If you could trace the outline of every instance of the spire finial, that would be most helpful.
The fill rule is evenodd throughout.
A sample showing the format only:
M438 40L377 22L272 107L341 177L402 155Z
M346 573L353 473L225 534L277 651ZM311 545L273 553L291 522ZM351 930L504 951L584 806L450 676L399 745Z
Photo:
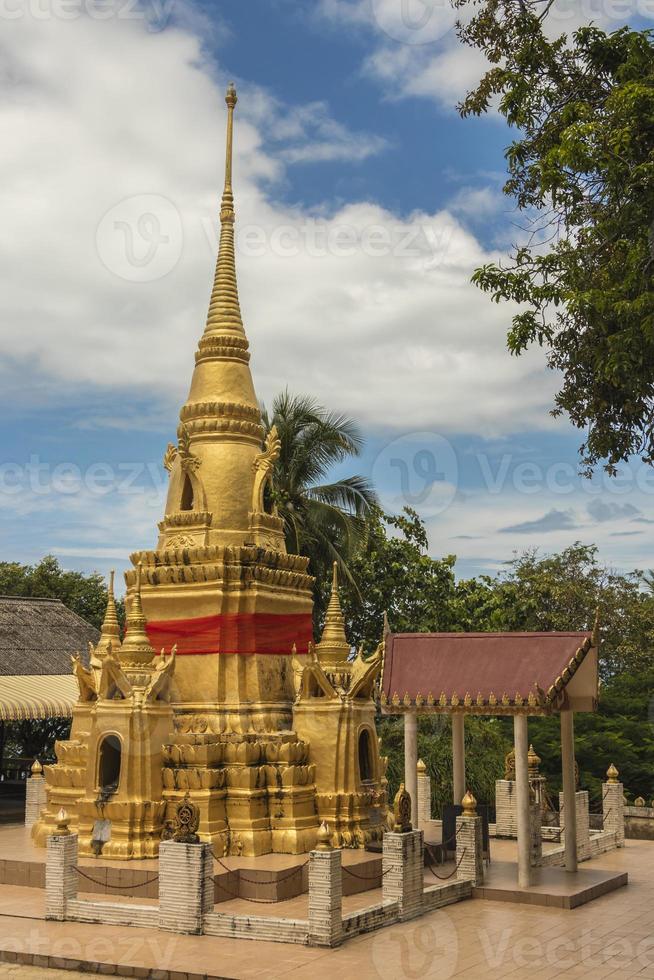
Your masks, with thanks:
M350 652L350 645L347 640L345 629L345 623L340 603L338 587L338 564L334 561L332 571L332 589L326 613L324 626L321 639L316 648L319 659L324 666L334 666L345 663L348 659Z
M114 581L115 571L111 570L109 576L109 580L107 592L107 604L104 618L101 630L100 638L94 652L97 657L107 653L111 645L112 652L117 652L121 647L120 629L115 601L114 590Z
M227 88L225 99L227 106L227 120L224 188L222 197L220 216L221 229L218 256L214 281L207 318L205 333L220 333L236 331L244 336L237 286L234 240L234 229L235 215L232 185L233 129L233 115L237 99L236 90L232 81Z
M227 88L225 99L228 109L226 145L225 176L223 198L221 213L221 221L224 220L222 211L226 210L230 212L233 220L232 169L233 145L233 115L235 106L238 101L234 82L230 82Z
M136 568L135 584L127 612L125 634L120 654L121 659L128 663L142 664L151 662L154 657L154 652L150 643L146 628L147 623L143 611L141 597L142 565L140 561Z

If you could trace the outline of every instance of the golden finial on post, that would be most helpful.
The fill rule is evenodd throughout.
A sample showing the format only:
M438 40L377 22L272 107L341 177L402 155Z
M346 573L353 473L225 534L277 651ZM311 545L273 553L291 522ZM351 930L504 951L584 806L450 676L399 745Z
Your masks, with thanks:
M420 758L417 763L417 773L420 775L424 775L426 772L426 766L425 762Z
M477 815L477 800L468 788L461 802L461 805L463 809L463 816L469 817L473 817Z
M634 806L638 808L642 808L645 807L645 800L641 795L634 800Z
M69 818L66 810L62 806L56 815L56 825L57 829L56 832L57 836L66 836L70 835L68 823Z
M31 776L34 777L41 778L42 776L43 768L39 760L35 759L31 767Z
M394 799L393 811L394 815L394 831L397 833L406 833L412 830L411 815L412 804L410 794L406 791L404 783L401 783L398 791Z
M317 833L315 849L319 851L330 851L334 849L331 840L331 834L328 825L325 821L322 821Z
M618 780L619 772L616 767L612 762L607 771L607 780L609 784L617 784Z
M538 776L541 759L534 750L533 744L530 744L528 754L528 768L530 776L534 777Z

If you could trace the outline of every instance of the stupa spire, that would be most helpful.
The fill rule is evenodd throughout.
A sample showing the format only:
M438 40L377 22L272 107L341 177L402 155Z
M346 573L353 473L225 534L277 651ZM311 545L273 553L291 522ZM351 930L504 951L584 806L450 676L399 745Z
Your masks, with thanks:
M232 183L233 133L233 114L238 99L233 81L229 83L225 98L228 112L227 118L226 150L224 187L222 196L220 218L221 227L219 249L205 332L209 332L229 330L244 333L237 287L234 239L234 230L235 216Z
M110 570L109 578L107 604L104 618L101 629L101 635L95 650L96 655L101 655L107 653L110 645L113 652L117 653L121 646L120 633L120 629L115 601L114 590L114 570Z
M132 664L149 664L155 655L146 630L146 619L143 611L141 597L141 586L142 566L139 562L136 571L136 581L126 615L125 635L120 652L120 660L127 665Z
M322 664L328 666L346 662L349 656L351 648L346 636L344 618L341 607L338 586L338 564L334 561L333 566L331 594L325 617L325 622L320 642L315 649Z

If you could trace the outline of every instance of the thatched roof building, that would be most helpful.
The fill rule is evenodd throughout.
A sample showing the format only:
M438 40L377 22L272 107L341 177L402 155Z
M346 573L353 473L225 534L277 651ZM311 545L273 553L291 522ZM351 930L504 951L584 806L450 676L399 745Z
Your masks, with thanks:
M70 717L77 694L77 686L71 670L71 656L79 651L85 659L89 642L96 643L99 637L99 631L69 609L59 599L0 596L0 722L51 717Z

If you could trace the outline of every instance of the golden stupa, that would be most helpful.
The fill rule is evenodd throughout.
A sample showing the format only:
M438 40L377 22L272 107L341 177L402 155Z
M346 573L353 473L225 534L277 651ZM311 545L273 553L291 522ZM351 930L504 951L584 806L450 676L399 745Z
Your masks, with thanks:
M212 843L216 854L302 853L314 847L322 821L327 822L334 845L357 846L381 837L387 821L385 766L375 733L373 693L381 665L381 647L371 658L351 657L339 601L336 572L322 640L312 645L312 585L307 558L286 553L282 520L268 503L266 488L281 447L275 429L265 433L249 365L250 355L240 310L235 265L232 142L236 90L230 84L226 93L227 125L225 182L220 213L220 244L205 330L198 344L189 395L180 413L176 445L169 444L163 461L171 479L156 550L131 555L134 570L127 573L127 625L121 644L111 582L101 640L90 652L89 666L73 661L80 691L69 740L56 744L57 763L45 769L49 800L32 832L42 846L63 805L79 835L80 853L119 859L154 856L177 803L188 794L200 811L199 838Z

